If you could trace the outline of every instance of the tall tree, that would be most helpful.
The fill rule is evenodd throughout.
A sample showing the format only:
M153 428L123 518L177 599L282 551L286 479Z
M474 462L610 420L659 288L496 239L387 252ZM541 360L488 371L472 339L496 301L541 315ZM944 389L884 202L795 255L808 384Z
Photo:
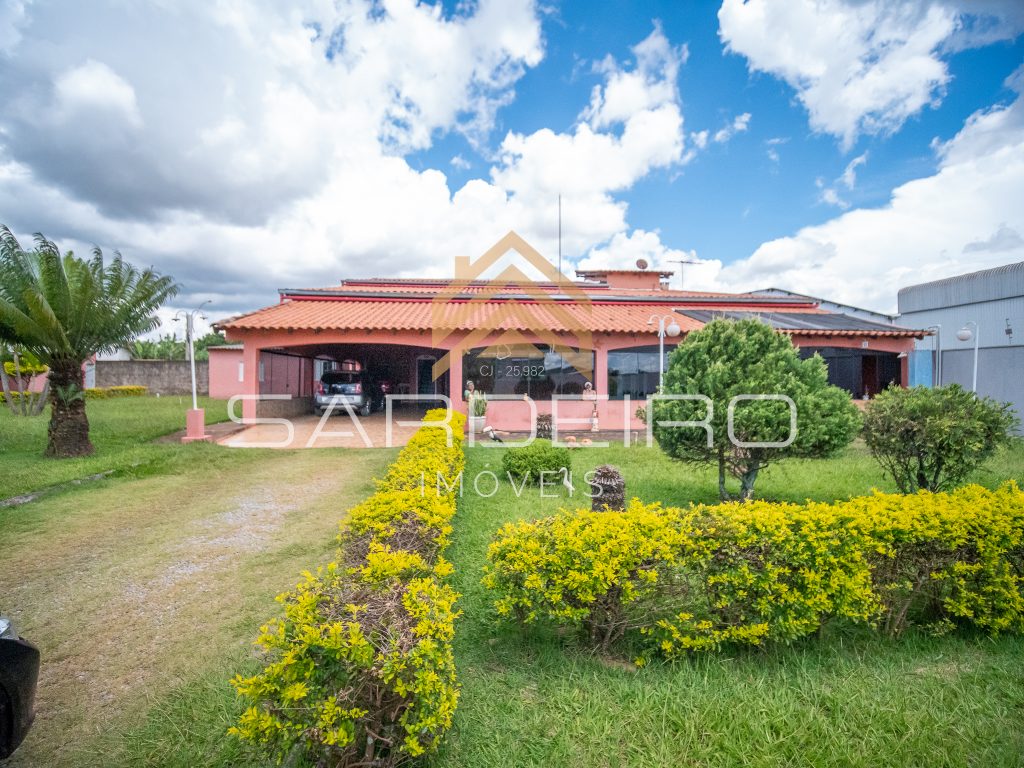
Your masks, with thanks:
M83 456L93 453L84 399L82 365L92 355L129 344L134 338L159 326L156 310L179 290L173 279L149 269L140 270L123 261L118 252L108 263L99 248L94 248L90 259L77 258L71 251L62 256L56 245L37 233L34 250L25 250L6 226L0 225L0 342L18 346L49 367L51 416L45 455L59 457Z
M658 427L657 421L704 421L708 412L706 401L654 401L655 435L661 448L670 456L686 462L717 464L720 498L731 498L726 486L727 474L740 480L740 498L751 499L758 473L771 462L787 457L827 457L853 440L862 420L847 391L828 385L826 363L818 356L802 360L789 338L756 319L739 321L714 320L700 330L689 334L672 354L664 379L665 394L703 395L712 401L711 433L700 427ZM786 442L791 432L790 407L784 401L736 401L730 436L729 407L736 395L786 395L796 407L796 435L786 447L749 446L750 442Z

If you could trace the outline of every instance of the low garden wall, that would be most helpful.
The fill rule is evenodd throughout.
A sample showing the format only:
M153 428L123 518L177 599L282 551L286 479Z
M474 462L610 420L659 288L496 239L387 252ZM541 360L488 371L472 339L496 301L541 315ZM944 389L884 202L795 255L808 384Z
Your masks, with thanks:
M188 361L144 360L127 360L123 361L96 361L95 366L95 388L105 388L115 386L136 385L146 387L151 394L171 395L176 394L191 394L191 380L190 365ZM196 361L196 378L197 392L203 396L209 393L209 382L208 361Z

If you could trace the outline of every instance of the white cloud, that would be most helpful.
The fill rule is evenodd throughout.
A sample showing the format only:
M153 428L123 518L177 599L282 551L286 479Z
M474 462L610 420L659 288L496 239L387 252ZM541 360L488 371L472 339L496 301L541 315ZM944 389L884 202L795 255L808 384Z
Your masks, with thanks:
M632 48L636 65L629 71L609 56L597 68L606 75L606 83L593 89L590 106L581 115L595 129L607 128L617 123L625 123L636 113L656 109L659 105L678 102L677 78L679 69L689 56L686 46L673 47L665 36L660 26L656 22L654 31L644 40Z
M853 190L856 185L857 168L867 162L869 151L865 152L851 160L846 166L843 172L834 182L832 186L826 186L822 178L816 179L816 185L821 191L820 200L826 204L836 206L845 210L849 208L850 204L840 196L837 187L841 185L848 190Z
M724 267L716 278L720 285L741 291L773 286L781 287L884 311L894 311L898 287L1022 260L1024 260L1024 211L1018 202L1024 198L1024 104L1019 96L1012 104L980 111L971 117L956 137L938 147L939 166L935 174L897 186L888 204L880 208L851 210L823 224L803 228L793 235L764 243L748 258Z
M867 162L869 152L865 152L851 160L847 165L839 180L848 189L853 189L856 184L856 176L857 168Z
M713 141L717 143L722 143L726 142L736 134L747 131L750 123L751 113L742 113L734 118L733 122L719 130L714 134Z
M940 103L950 76L942 55L955 48L983 44L999 38L1013 38L1024 26L1024 12L1012 3L941 0L915 0L897 3L881 0L724 0L719 12L720 34L729 51L746 56L750 70L769 73L790 83L808 112L813 129L838 136L848 149L861 133L887 133L898 129L906 119L928 106Z
M178 305L190 306L210 297L213 317L271 303L275 287L330 285L347 275L450 275L454 255L478 255L511 228L549 255L557 251L557 193L562 192L566 261L628 230L625 204L616 196L652 170L680 165L685 143L676 80L686 49L673 47L658 29L633 49L634 63L604 62L602 83L576 125L566 132L509 133L503 140L491 176L453 188L443 171L414 169L404 155L431 145L440 133L459 130L473 137L487 131L522 72L542 57L538 10L527 0L484 0L453 16L411 0L314 2L305 6L199 2L143 6L128 14L116 0L105 4L29 7L30 23L42 38L16 44L17 66L0 70L0 84L11 105L0 118L0 211L23 234L41 230L67 248L118 248L136 263L153 264L186 284ZM61 101L94 115L89 131L51 119ZM626 114L632 97L646 106ZM86 88L105 78L109 89Z
M111 112L111 120L124 120L135 128L142 123L133 87L106 64L89 59L84 63L60 74L55 80L54 89L57 110L62 120L73 121L92 111Z

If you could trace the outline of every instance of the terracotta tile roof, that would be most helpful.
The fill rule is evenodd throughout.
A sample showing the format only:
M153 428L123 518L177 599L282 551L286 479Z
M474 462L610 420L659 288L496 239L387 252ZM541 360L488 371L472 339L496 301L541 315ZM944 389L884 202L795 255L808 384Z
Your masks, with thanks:
M809 302L750 294L732 294L661 290L623 290L573 284L573 288L585 288L571 300L564 298L568 287L545 283L522 284L503 290L501 296L479 295L494 284L480 281L458 285L459 299L440 301L437 295L454 290L450 280L347 280L340 286L321 289L283 289L281 303L215 324L225 330L318 330L467 331L483 328L529 332L541 329L570 333L585 331L597 333L654 333L648 321L652 315L674 311L683 332L698 329L715 314L759 314L771 318L792 317L794 321L778 330L799 335L831 336L920 336L922 332L889 326L868 328L851 324Z
M457 282L451 279L393 278L343 279L339 285L325 287L280 289L283 295L342 293L374 293L416 296L431 296L444 292L473 295L483 293L511 293L527 291L555 294L587 295L598 297L622 296L626 297L645 296L664 298L714 297L719 298L742 297L755 297L755 294L678 290L663 288L648 289L640 288L611 288L604 284L576 281L559 284L547 282L515 283L504 284L490 280Z
M508 302L496 301L436 303L428 301L390 300L299 300L286 301L256 312L222 321L218 326L227 330L294 330L319 328L325 330L471 330L482 327L504 330L532 331L541 328L566 331L652 333L648 320L652 314L667 310L647 304L636 304L553 302ZM703 323L679 315L678 322L684 331L699 329Z

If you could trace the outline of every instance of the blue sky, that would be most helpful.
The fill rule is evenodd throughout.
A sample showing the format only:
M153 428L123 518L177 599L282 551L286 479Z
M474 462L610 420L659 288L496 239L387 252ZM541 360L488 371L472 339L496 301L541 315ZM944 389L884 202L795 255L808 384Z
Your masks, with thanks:
M639 256L662 268L683 257L703 262L687 270L687 288L742 291L774 285L882 310L892 310L901 285L1024 259L1024 69L1024 5L1016 0L728 0L720 2L549 2L482 0L434 6L409 0L321 0L284 4L263 0L214 4L188 0L173 5L4 0L0 4L0 87L8 97L0 121L0 219L22 237L40 230L66 248L102 247L174 275L182 284L181 307L211 299L216 317L274 303L276 288L327 285L347 276L450 275L455 255L477 255L512 228L555 260L557 194L563 194L566 267L630 266Z

